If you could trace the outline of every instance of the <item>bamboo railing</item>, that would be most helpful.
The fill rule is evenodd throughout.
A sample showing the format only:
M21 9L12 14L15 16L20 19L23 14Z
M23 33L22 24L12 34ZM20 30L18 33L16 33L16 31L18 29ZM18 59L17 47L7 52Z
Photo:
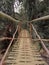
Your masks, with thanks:
M0 62L0 65L3 65L3 63L7 55L10 48L15 37L16 33L18 29L18 25L17 28L13 35L13 38L12 38L10 43L4 55L3 56L3 57Z
M5 17L3 18L8 19L12 21L13 22L17 22L17 23L21 21L17 20L14 18L0 11L0 18L1 18Z
M36 35L40 41L43 48L47 53L49 56L49 51L45 45L43 41L38 33L33 25L34 24L31 24L34 31Z

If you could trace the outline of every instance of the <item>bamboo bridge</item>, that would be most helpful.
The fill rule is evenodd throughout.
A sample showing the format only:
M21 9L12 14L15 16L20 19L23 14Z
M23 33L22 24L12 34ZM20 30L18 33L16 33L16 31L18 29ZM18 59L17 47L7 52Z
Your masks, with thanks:
M37 31L33 24L31 23L39 20L45 20L45 19L49 19L49 15L48 16L45 16L37 19L34 19L34 20L30 21L30 25L28 23L29 23L27 20L27 23L29 25L29 30L30 30L30 32L27 29L24 29L21 27L20 23L18 22L17 23L19 23L19 24L17 25L17 27L14 33L12 38L8 38L7 36L5 39L11 39L11 42L9 44L8 48L6 49L6 51L2 58L0 62L0 65L49 65L44 59L41 55L38 48L38 43L36 43L34 41L40 41L43 48L48 55L49 57L49 51L48 48L45 45L43 41L49 41L49 39L41 39L40 35L38 33ZM4 13L0 12L0 15L2 15L2 16L0 16L0 17L5 16L5 18L7 18L13 21L14 22L18 21L14 19L15 19ZM33 30L38 38L38 39L32 39L32 34L31 34L32 30ZM18 38L15 38L16 32L18 31L19 34ZM15 40L17 41L14 44L12 43ZM2 39L0 38L0 42ZM17 40L16 39L17 39ZM13 45L12 45L13 44Z

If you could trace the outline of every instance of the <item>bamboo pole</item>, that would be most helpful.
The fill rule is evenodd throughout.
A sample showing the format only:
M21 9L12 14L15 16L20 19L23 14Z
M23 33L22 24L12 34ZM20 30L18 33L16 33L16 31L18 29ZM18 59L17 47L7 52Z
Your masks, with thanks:
M32 27L37 36L41 42L43 48L47 53L49 56L49 51L45 45L41 38L37 32L34 26L33 25L32 23Z
M49 42L49 39L41 39L42 41ZM31 39L34 41L40 41L40 39Z
M0 65L3 65L3 63L6 57L9 50L14 39L16 33L18 29L18 26L15 32L14 31L13 37L5 53L3 57L0 62Z
M34 19L31 21L29 22L36 22L41 20L45 20L49 19L49 15L41 17L40 18Z
M4 18L3 17L8 19L14 22L19 22L21 21L17 20L10 16L0 11L0 18Z

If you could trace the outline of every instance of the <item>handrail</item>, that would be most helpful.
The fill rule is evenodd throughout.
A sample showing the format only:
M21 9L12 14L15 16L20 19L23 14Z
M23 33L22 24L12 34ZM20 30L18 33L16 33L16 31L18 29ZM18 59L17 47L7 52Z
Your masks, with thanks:
M4 13L0 11L0 19L3 15L3 17L8 19L14 22L20 22L20 21L15 19L7 14Z
M45 16L38 18L34 19L31 21L28 22L36 22L41 20L45 20L49 19L49 15L46 16Z
M0 65L3 65L3 61L4 61L10 48L15 36L18 29L18 25L17 28L13 35L13 37L5 53L2 59L1 60Z
M31 24L34 31L41 42L42 46L43 46L43 48L47 53L49 56L49 51L45 45L41 38L37 32L34 26L32 25L34 24Z
M3 15L3 17L11 20L12 21L16 22L20 22L20 20L17 20L10 16L0 11L0 17L2 17ZM46 20L49 19L49 15L41 17L40 18L34 19L31 21L25 21L29 23L31 22L34 22L42 20Z

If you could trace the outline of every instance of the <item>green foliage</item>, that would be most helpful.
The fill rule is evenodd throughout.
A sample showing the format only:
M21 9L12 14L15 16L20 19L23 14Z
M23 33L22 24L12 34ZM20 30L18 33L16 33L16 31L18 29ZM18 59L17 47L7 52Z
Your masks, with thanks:
M0 7L0 11L2 11L12 16L13 16L14 9L14 5L12 4L14 4L14 0L0 0L0 4L1 2Z

